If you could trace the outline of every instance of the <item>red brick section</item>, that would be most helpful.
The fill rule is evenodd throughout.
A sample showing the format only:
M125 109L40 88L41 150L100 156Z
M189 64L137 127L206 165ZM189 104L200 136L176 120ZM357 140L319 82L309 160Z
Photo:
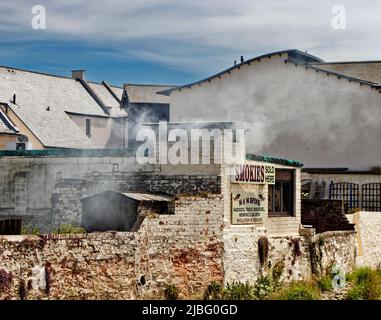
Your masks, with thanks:
M322 233L327 231L354 230L354 224L350 224L344 213L344 209L342 200L316 199L302 199L301 206L301 221L303 225L311 225L315 228L317 233Z

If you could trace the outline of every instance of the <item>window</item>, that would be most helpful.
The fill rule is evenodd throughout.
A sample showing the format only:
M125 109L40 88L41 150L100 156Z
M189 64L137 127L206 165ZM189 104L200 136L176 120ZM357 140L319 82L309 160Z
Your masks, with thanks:
M276 180L274 185L269 185L268 206L269 216L294 216L294 170L276 170Z
M23 142L17 142L16 145L16 150L26 150L26 144Z
M86 119L86 135L89 137L91 137L91 119Z

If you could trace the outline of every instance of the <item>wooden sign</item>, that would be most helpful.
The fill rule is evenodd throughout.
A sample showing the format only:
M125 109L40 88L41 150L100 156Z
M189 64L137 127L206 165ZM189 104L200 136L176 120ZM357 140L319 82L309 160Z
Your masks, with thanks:
M250 224L263 223L263 219L266 211L265 204L265 198L261 194L257 195L253 193L232 193L232 224Z
M235 164L233 169L232 178L232 183L251 184L275 184L275 168L273 165L261 164Z

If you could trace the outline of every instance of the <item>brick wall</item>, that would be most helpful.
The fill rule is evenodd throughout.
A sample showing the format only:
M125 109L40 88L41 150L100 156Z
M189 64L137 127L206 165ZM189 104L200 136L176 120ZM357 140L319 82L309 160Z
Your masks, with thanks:
M354 230L354 225L349 222L344 213L343 204L342 200L314 199L303 199L301 203L301 221L303 225L311 225L315 228L317 233L320 233L328 231L345 230Z

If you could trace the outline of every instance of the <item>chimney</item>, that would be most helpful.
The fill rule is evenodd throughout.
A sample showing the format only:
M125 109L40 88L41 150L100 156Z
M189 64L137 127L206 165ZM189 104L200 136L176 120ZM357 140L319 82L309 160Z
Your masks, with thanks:
M86 70L72 70L72 79L78 79L85 80L85 76Z
M243 63L244 61L244 57L242 55L240 58L240 62Z

